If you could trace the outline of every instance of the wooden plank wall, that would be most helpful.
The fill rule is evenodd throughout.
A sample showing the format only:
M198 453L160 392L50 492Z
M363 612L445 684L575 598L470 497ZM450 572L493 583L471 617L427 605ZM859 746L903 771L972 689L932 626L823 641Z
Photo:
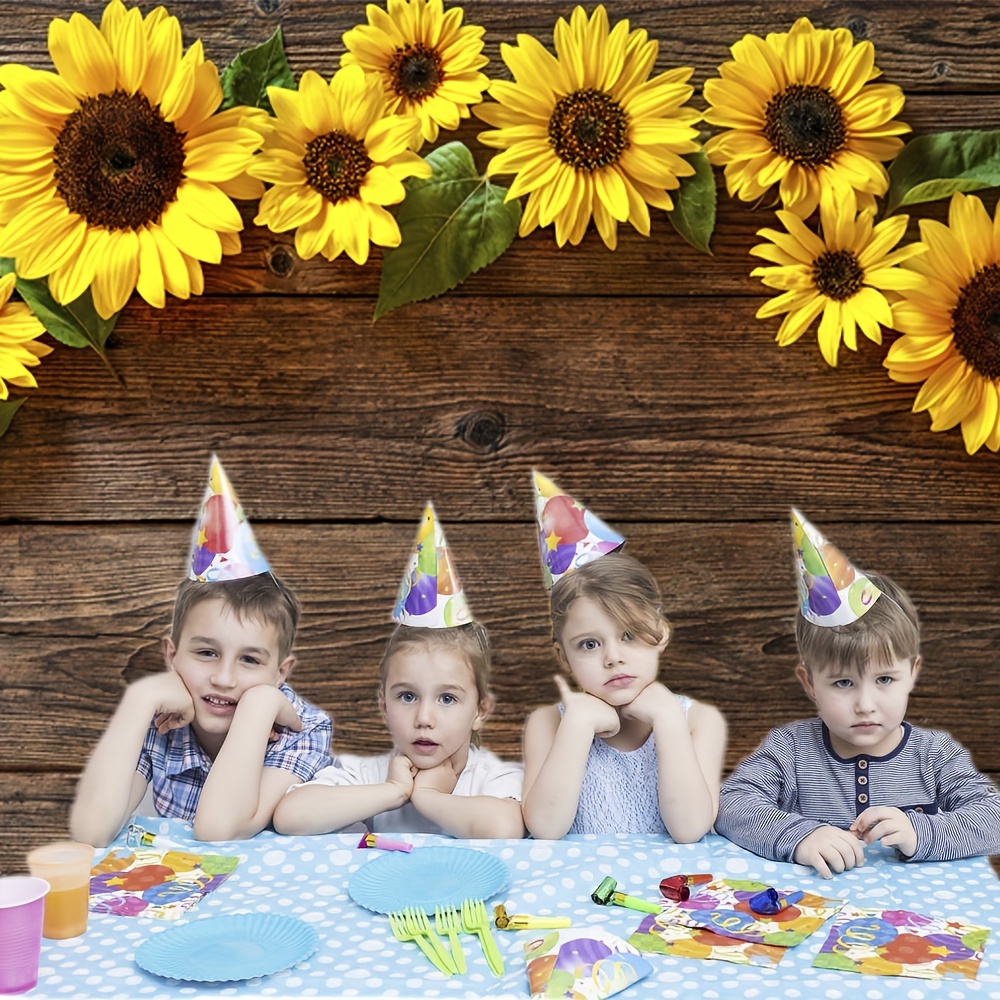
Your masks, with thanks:
M248 225L242 256L206 270L205 297L156 311L134 297L120 319L110 355L125 387L117 387L95 355L60 348L38 369L40 385L0 443L0 708L0 869L18 871L26 848L63 834L75 779L126 683L161 666L160 648L212 450L219 452L276 570L295 586L305 605L295 686L334 714L337 748L374 752L386 745L374 700L375 671L401 569L425 499L434 499L474 608L494 639L497 710L485 738L498 753L516 755L525 713L554 696L546 607L534 543L529 469L537 466L623 532L662 582L676 634L665 655L664 678L675 689L718 704L731 723L730 767L752 749L770 726L807 714L810 706L795 683L788 508L797 504L860 564L891 574L910 590L924 614L926 669L911 702L911 721L950 729L969 746L982 770L999 775L1000 464L992 453L966 457L959 432L930 434L928 416L909 413L914 391L885 377L880 351L866 341L834 371L823 365L812 335L786 351L773 344L775 324L753 319L763 295L747 252L773 215L729 200L722 188L712 259L686 246L659 212L648 240L625 226L614 254L591 232L579 248L556 249L551 229L518 241L502 259L444 298L398 310L372 326L379 264L298 260L290 239ZM942 4L612 0L612 20L627 16L661 42L657 69L693 64L698 88L743 33L786 30L799 14L873 40L885 77L908 94L904 117L918 134L953 127L1000 128L1000 1ZM340 61L342 32L364 17L362 3L325 0L175 0L169 8L220 66L282 25L292 68L332 74ZM525 30L545 39L570 3L469 0L466 19L485 25L491 75L505 75L498 45ZM0 0L0 59L46 68L48 20L74 10L62 0ZM459 132L483 166L489 156L469 125ZM80 0L76 8L98 21L103 3Z

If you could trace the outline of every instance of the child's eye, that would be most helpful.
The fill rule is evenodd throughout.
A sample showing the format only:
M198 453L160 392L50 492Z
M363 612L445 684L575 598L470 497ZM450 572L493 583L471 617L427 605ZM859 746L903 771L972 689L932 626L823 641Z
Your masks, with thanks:
M244 656L242 659L245 664L252 666L259 666L261 662L258 658L251 656Z
M848 678L842 678L834 681L834 687L841 689L849 689L853 687L853 681Z
M447 705L458 704L458 699L454 694L446 693L441 696L440 700L443 704Z
M412 704L416 699L416 695L412 692L404 691L399 693L398 699L405 704Z
M627 630L622 633L621 639L626 642L635 640L633 634Z
M579 644L579 648L586 651L592 651L599 647L596 639L584 639Z
M211 649L200 649L195 651L195 655L201 657L212 657L216 655L215 650Z
M881 676L876 679L876 685L881 686L889 686L893 682L894 678L890 676Z

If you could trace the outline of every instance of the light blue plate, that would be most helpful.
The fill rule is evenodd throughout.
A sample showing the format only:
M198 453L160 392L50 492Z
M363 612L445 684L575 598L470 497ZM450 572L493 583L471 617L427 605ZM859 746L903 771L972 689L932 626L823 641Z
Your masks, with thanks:
M506 889L510 882L510 873L505 863L497 857L478 850L449 847L418 847L408 853L394 852L373 858L352 874L348 883L348 893L358 905L378 913L389 913L408 907L416 907L432 913L436 906L460 906L465 899L487 899Z
M269 975L283 970L307 958L319 947L319 935L310 925L297 918L271 914L237 914L203 918L169 929L150 938L136 949L135 962L139 967L155 975L176 980L207 983L239 981Z

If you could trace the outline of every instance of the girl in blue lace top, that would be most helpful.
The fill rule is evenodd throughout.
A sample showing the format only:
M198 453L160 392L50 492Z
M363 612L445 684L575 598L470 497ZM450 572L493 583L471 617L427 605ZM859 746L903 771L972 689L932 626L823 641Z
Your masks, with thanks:
M523 814L528 831L536 838L559 839L568 833L661 832L682 843L697 841L711 828L716 816L726 736L725 720L715 708L675 694L658 680L659 656L669 640L670 628L662 613L659 587L649 570L633 558L615 550L585 562L557 579L550 592L555 651L562 667L581 689L573 691L563 676L555 676L562 702L533 711L525 726Z

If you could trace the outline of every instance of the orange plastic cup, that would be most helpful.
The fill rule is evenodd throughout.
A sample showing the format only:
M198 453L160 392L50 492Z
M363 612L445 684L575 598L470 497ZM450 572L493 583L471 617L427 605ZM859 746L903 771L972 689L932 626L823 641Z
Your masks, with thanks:
M65 939L83 934L87 926L90 875L95 849L89 845L68 841L63 841L39 847L28 854L27 861L32 875L46 880L51 886L45 898L42 935L49 939Z

